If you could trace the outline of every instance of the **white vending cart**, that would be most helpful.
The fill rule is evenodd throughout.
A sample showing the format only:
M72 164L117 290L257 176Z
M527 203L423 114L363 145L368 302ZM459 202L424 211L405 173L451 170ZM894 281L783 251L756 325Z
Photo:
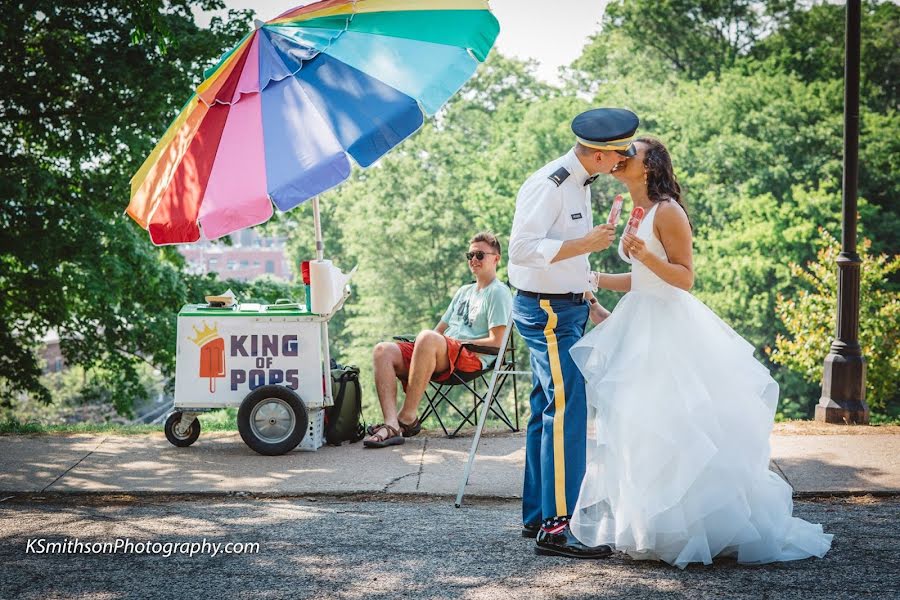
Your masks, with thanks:
M174 411L165 424L166 437L174 446L190 446L200 435L199 414L226 407L238 407L237 423L241 437L250 448L263 455L280 455L295 449L315 450L323 444L324 408L332 404L327 322L349 296L349 288L328 315L312 314L305 305L280 301L275 304L237 304L227 307L204 305L185 305L177 316L177 343Z

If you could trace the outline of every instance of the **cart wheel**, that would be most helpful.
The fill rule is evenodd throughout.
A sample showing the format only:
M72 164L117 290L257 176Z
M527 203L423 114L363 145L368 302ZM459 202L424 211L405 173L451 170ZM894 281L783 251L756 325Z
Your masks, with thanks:
M258 388L246 396L239 409L237 418L239 433L246 444L257 453L271 456L284 454L295 448L305 436L308 426L308 411L299 396L290 389L279 385L266 385Z
M181 426L182 412L174 412L167 418L164 429L166 437L170 443L178 447L187 447L194 443L199 437L201 430L201 426L199 420L195 418L188 429L184 430Z

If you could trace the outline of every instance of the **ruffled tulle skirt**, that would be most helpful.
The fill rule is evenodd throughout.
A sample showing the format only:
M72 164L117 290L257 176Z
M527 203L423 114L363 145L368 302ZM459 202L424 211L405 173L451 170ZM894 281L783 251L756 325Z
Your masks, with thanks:
M715 556L732 556L742 563L763 563L823 556L830 548L832 535L824 533L822 527L792 516L792 489L769 469L769 442L779 390L766 368L754 358L752 346L733 331L704 304L685 291L670 288L648 292L631 292L623 297L610 317L583 338L570 352L586 378L588 409L588 444L587 467L571 529L587 545L609 544L637 559L659 559L683 569L690 562L710 563Z

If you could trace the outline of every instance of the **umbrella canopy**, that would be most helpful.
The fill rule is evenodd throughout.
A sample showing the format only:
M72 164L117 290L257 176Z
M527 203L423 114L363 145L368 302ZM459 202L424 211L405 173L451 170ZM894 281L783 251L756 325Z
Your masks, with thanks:
M423 125L423 114L433 115L474 73L478 64L486 59L500 29L485 0L324 0L288 11L269 22L261 23L211 69L131 181L131 200L126 212L147 231L156 245L196 242L203 235L210 240L266 221L273 215L273 204L284 212L347 179L353 161L366 168Z

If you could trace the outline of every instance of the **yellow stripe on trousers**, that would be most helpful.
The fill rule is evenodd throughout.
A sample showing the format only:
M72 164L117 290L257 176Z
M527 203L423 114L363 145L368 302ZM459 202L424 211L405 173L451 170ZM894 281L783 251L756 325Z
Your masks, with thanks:
M556 516L567 515L565 459L564 450L564 415L566 399L564 381L559 354L558 342L554 331L559 320L551 307L549 300L541 300L540 305L548 317L547 323L544 330L552 379L554 386L554 400L555 410L553 428L553 444Z

